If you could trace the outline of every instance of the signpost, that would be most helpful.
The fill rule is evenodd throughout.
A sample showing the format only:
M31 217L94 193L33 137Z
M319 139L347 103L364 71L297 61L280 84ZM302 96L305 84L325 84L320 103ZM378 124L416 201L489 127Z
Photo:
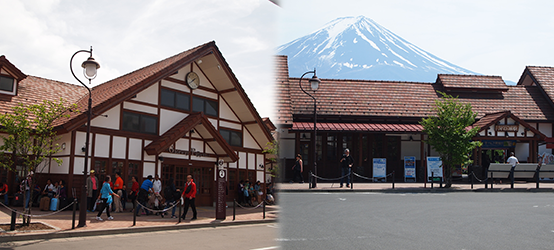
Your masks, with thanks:
M375 179L378 178L384 178L384 182L386 182L386 175L387 177L386 170L386 158L373 158L373 182L375 182Z
M416 182L416 164L415 160L416 160L414 156L405 156L404 159L404 169L405 167L404 180L406 182Z
M226 172L227 172L223 167L223 163L221 160L218 165L217 174L217 182L216 180L217 185L216 210L216 219L219 220L225 220L226 216L226 180L227 176Z
M427 157L428 177L427 176L428 179L433 176L435 178L443 178L443 171L442 160L439 158L441 157Z

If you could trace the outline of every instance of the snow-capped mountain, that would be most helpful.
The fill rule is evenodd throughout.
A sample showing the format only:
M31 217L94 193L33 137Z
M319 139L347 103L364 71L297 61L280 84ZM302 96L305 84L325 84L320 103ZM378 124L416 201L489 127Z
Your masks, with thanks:
M369 18L359 16L357 17L344 17L333 20L320 29L310 34L278 47L278 54L288 56L290 76L299 78L304 72L316 69L319 78L410 81L435 82L438 73L449 74L478 74L450 63L427 52L398 36Z

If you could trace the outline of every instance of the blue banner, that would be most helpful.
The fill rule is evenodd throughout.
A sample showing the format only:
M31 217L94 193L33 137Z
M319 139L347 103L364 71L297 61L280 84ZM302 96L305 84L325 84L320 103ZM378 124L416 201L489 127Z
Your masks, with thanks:
M500 149L511 148L515 148L516 142L518 141L514 140L483 140L481 141L483 144L481 148L484 149Z

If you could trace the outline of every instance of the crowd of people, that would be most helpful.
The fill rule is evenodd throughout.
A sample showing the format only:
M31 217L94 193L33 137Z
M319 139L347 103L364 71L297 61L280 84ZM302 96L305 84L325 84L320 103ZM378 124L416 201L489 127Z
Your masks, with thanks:
M263 192L261 183L259 180L252 184L249 180L243 181L245 180L240 180L237 189L237 201L239 205L249 206L254 207L260 204L264 201L268 204L274 204L275 202L273 190L273 184L269 182L266 188L266 194L264 198L264 192Z

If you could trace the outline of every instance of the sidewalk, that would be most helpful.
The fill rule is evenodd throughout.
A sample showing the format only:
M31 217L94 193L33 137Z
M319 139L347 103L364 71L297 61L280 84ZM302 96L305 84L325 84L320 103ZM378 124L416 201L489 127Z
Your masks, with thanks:
M108 220L105 213L102 214L103 221L96 221L97 212L91 212L87 213L87 227L72 229L72 218L73 214L72 210L68 211L63 211L53 215L41 217L36 217L31 219L31 223L40 222L55 228L55 230L29 231L0 231L0 242L29 240L34 239L46 239L103 235L125 233L132 233L153 231L185 229L191 228L210 227L228 226L249 224L270 223L275 222L278 214L279 207L274 205L272 206L266 206L266 217L264 220L262 207L256 208L257 209L236 207L236 218L233 222L233 206L226 208L226 219L222 221L215 220L215 207L197 207L198 219L194 221L189 220L192 216L192 212L189 208L186 219L178 223L178 218L171 218L171 210L168 211L169 215L164 217L153 215L142 215L136 218L136 226L133 226L133 213L127 211L120 213L111 213L115 220ZM2 206L0 209L0 224L10 224L11 220L11 211ZM38 208L32 207L32 215L48 214L52 212L39 211ZM79 215L79 211L76 211L76 219L75 226L78 226ZM16 223L21 225L22 219L18 216ZM15 207L18 211L22 211L23 207ZM179 210L177 207L176 216Z
M278 183L277 188L278 192L554 192L554 182L550 181L544 181L539 183L539 189L536 189L536 182L515 181L513 190L510 187L510 182L503 180L502 184L494 183L492 190L491 188L490 182L486 190L484 183L474 183L472 190L470 183L454 183L451 188L440 188L440 183L434 183L431 189L431 183L394 183L394 190L392 187L393 183L354 183L352 188L340 187L339 183L334 183L318 182L316 188L310 189L307 183L302 184L296 183Z

